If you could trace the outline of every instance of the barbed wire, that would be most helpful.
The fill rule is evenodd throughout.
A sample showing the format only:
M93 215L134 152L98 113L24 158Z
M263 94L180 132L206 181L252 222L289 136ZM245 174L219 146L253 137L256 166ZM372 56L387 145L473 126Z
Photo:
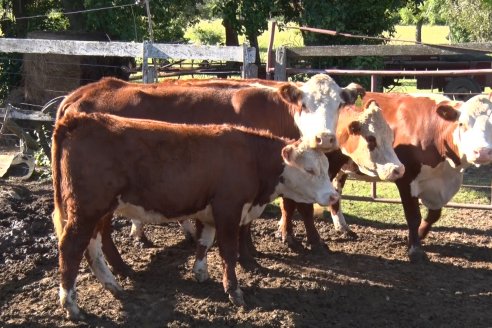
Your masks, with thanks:
M130 4L117 5L113 6L96 8L90 9L86 9L77 11L67 12L59 12L64 15L68 15L84 13L99 11L105 10L116 9L127 7L139 6L138 5L140 4L132 3ZM20 20L29 19L40 18L49 17L50 14L42 14L38 15L19 17L15 17L15 20ZM7 18L2 18L0 21L1 22L7 21L11 21L13 19Z

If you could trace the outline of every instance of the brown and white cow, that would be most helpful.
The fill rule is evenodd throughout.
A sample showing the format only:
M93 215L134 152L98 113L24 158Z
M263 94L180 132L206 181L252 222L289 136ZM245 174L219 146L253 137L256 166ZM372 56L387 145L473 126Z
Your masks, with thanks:
M85 251L91 269L106 289L116 293L121 289L108 267L102 254L100 229L107 217L117 213L141 219L147 222L164 222L194 216L211 232L216 230L219 252L223 260L223 285L232 302L237 305L244 305L244 299L235 274L240 226L248 223L250 210L268 203L281 194L301 202L316 202L327 206L339 198L328 178L328 162L325 155L300 142L293 143L264 131L221 125L182 125L146 120L132 119L99 113L86 114L70 110L56 122L53 138L52 159L55 208L53 219L59 241L59 261L61 280L59 296L61 304L70 318L77 319L81 316L76 300L76 279L79 266Z
M394 150L406 168L404 176L396 182L400 195L409 231L409 256L412 261L419 261L427 258L421 247L421 239L425 238L434 223L440 218L442 209L458 191L462 183L464 169L472 165L488 164L492 162L492 102L489 95L477 95L464 102L453 101L441 95L416 95L392 93L368 93L363 101L376 100L380 105L384 116L394 132ZM419 205L419 198L428 209L427 217L422 221ZM340 225L346 225L343 216L339 210L335 215Z
M371 177L386 181L394 181L403 176L406 167L401 163L392 147L394 138L393 132L383 116L381 109L375 101L367 101L364 110L353 105L342 108L337 129L337 136L340 145L340 149L327 154L330 165L330 179L334 179L343 167L350 164ZM296 208L301 215L306 229L307 244L314 245L320 242L320 237L314 224L314 209L313 204L297 203L285 197L281 205L282 216L279 222L279 233L283 241L294 247L298 247L299 242L295 239L293 234L292 217ZM330 208L334 224L337 231L355 236L346 223L340 208L340 202L336 202ZM344 186L335 186L341 189Z

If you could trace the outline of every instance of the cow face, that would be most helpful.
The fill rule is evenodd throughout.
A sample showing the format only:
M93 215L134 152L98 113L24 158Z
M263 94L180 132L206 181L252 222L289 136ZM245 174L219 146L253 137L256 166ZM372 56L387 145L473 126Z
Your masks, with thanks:
M338 130L342 152L353 160L361 172L372 177L377 177L382 180L393 181L403 176L405 170L404 166L399 160L393 148L394 134L382 114L381 110L375 102L370 100L365 110L358 115L357 120L352 120L348 114L348 119L340 123Z
M338 201L339 197L329 178L328 171L329 166L328 161L324 153L311 148L307 143L301 142L289 145L282 149L282 155L285 165L281 178L281 182L277 188L277 194L280 194L297 202L308 203L318 203L325 206L330 205Z
M312 146L324 151L331 151L338 148L338 142L335 134L340 106L345 103L354 103L363 88L356 84L352 84L346 88L339 87L335 81L327 75L323 74L319 74L312 77L305 83L299 87L292 84L284 85L282 94L285 100L290 103L297 103L299 110L295 111L294 118L295 122L301 133L303 139L309 142Z
M476 95L460 105L460 102L454 106L441 103L437 105L437 111L440 116L448 120L457 120L458 125L453 134L454 141L458 148L461 157L465 162L476 165L492 163L492 102L487 95Z

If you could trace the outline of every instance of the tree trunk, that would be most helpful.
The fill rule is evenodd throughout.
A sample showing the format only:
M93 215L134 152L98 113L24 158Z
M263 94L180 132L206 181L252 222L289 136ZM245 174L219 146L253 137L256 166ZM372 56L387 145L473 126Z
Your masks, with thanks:
M224 26L225 30L225 45L228 46L239 46L239 42L238 35L237 31L233 28L232 24L226 19L228 18L224 18L222 24Z
M421 18L417 21L416 26L416 32L415 37L417 42L422 42L422 33L423 19Z
M71 31L80 32L85 31L86 21L85 17L87 16L83 13L78 14L72 14L67 16L69 20L70 26L69 30ZM63 0L62 2L64 11L67 12L79 11L84 9L83 1Z

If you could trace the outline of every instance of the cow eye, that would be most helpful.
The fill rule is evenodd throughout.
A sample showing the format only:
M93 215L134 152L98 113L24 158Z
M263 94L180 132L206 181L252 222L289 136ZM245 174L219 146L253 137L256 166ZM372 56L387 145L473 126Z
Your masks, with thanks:
M306 169L306 172L314 176L315 174L315 173L314 169Z
M377 147L377 142L375 137L373 136L370 136L366 137L366 142L367 140L369 150L372 151Z

